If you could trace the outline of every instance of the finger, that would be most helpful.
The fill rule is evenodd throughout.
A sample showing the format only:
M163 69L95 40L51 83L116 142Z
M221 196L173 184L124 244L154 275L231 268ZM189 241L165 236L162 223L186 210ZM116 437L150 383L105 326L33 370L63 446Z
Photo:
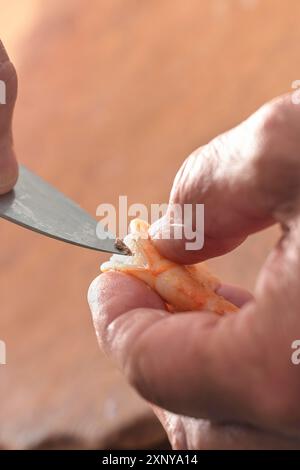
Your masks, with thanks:
M135 322L125 324L126 316L126 312L136 309L141 309L141 320L139 323L139 328L143 328L143 321L147 326L148 318L151 321L159 321L165 313L165 305L161 298L150 288L143 282L132 276L126 275L119 272L108 272L100 275L91 283L88 294L88 301L93 315L93 319L98 339L102 347L110 353L110 349L113 345L110 344L111 331L114 320L119 321L119 327L124 319L124 324L127 328L126 336L138 335L139 331L135 331ZM142 315L143 309L157 309L157 312L153 311L148 315Z
M98 337L105 350L116 362L129 381L145 399L161 407L178 414L214 419L261 421L263 415L268 418L268 413L262 413L262 407L265 407L265 384L263 366L261 361L262 353L258 345L250 355L249 341L255 336L253 317L250 311L236 316L220 317L208 312L196 312L171 315L163 310L164 306L160 298L139 280L119 273L104 273L92 283L89 292L89 300ZM257 377L262 378L255 388L248 387L252 380L257 382ZM240 336L240 331L246 331L247 335Z
M235 305L240 308L248 302L254 299L253 295L248 291L238 286L236 286L229 284L221 284L221 286L217 288L216 293L224 297L229 301Z
M13 65L10 61L7 53L1 41L0 42L0 194L6 193L8 191L14 186L18 176L18 167L13 149L12 128L12 117L17 94L17 77L15 69Z
M300 144L299 136L300 128L300 108L292 103L291 95L285 95L265 105L240 125L213 140L207 145L194 152L185 162L175 178L169 202L183 207L186 203L193 206L193 228L197 227L195 204L205 204L204 247L200 250L187 251L184 233L181 239L168 239L162 235L169 232L170 224L174 223L171 205L166 217L152 227L150 232L155 244L163 255L175 261L187 264L223 254L238 246L248 235L270 225L276 221L282 221L283 216L282 211L299 211L299 188L300 166L299 162Z
M1 40L0 41L0 72L1 80L5 82L6 87L5 100L5 104L8 104L7 108L11 111L11 107L14 106L16 100L17 94L17 87L18 85L17 80L17 76L15 68L11 61L5 48Z
M9 144L7 145L1 145L1 137L0 139L0 195L9 192L13 187L15 185L18 178L18 166L14 151Z
M0 63L4 63L3 62L9 61L9 57L7 52L1 40L0 41Z

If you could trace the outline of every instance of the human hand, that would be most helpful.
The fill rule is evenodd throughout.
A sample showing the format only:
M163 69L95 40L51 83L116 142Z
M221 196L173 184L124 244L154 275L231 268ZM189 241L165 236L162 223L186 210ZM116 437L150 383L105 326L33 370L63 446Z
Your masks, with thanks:
M217 138L191 155L178 173L171 194L171 203L205 203L205 247L199 252L185 252L183 240L153 240L159 250L171 259L187 264L222 254L235 248L250 234L277 222L283 226L283 236L262 268L256 284L254 300L239 290L224 286L220 287L222 295L242 306L239 314L220 317L211 312L188 312L171 315L164 310L164 304L158 295L140 281L124 274L111 272L101 275L92 283L89 293L89 300L99 341L106 352L113 358L128 380L144 398L151 403L168 434L173 447L179 449L300 448L300 415L298 401L300 386L300 372L291 361L291 344L299 336L300 326L299 306L300 302L300 253L299 249L300 221L300 158L300 108L293 104L288 94L266 105L239 126Z
M13 112L17 94L17 77L15 69L13 65L10 61L6 51L0 40L0 81L5 83L6 91L6 104L0 104L0 194L3 194L9 191L15 185L18 175L18 168L15 155L13 148L12 123Z

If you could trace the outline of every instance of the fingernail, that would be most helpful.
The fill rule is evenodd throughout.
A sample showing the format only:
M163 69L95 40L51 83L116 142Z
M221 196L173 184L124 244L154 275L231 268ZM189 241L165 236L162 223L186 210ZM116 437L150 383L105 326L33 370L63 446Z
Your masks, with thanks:
M148 232L152 240L153 239L168 239L166 240L175 239L183 239L183 230L184 226L182 223L181 219L177 221L173 219L166 215L152 224Z

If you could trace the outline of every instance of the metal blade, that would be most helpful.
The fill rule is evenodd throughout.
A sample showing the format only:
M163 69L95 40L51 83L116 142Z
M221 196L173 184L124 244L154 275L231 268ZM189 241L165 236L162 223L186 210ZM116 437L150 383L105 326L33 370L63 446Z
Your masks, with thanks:
M42 179L23 166L20 166L19 178L14 190L4 195L0 196L0 216L8 220L24 227L42 234L65 242L95 250L120 254L125 254L115 246L115 236L102 228L100 224L85 211L72 201ZM95 232L97 227L98 236Z

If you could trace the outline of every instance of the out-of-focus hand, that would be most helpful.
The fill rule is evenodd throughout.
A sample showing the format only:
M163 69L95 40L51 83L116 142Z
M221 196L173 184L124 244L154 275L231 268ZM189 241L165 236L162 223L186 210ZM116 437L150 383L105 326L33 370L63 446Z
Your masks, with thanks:
M164 310L164 305L159 296L140 281L124 274L111 272L98 276L90 287L89 300L99 341L108 355L112 357L127 379L145 399L151 403L168 434L173 447L179 449L300 448L300 367L291 362L292 342L300 337L300 106L293 104L288 94L267 104L239 126L217 138L191 155L177 174L171 194L171 203L205 203L205 247L199 252L185 252L183 240L153 240L157 247L165 256L182 263L192 263L228 252L243 242L248 235L279 221L283 228L282 237L262 268L256 284L254 300L238 289L222 286L222 295L242 306L239 314L220 317L211 312L188 312L171 315Z
M0 104L0 194L3 194L9 191L15 185L18 175L18 168L13 148L12 121L14 107L17 95L17 75L14 66L10 61L6 51L0 40L0 70L1 92L1 100L3 97L3 83L5 84L6 94L6 104Z

